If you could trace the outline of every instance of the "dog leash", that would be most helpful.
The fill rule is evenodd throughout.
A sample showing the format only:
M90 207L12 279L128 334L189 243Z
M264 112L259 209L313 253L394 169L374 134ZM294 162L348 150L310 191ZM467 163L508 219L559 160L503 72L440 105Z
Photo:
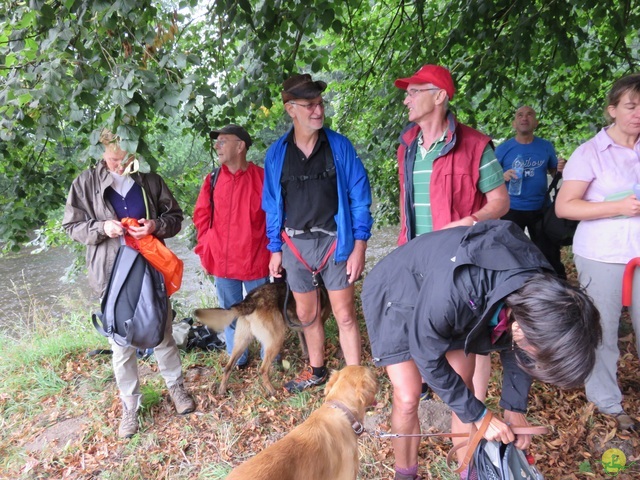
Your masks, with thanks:
M378 436L382 438L423 437L445 437L449 438L464 437L468 438L469 440L456 445L448 452L446 461L448 466L456 473L460 473L466 469L473 458L474 453L478 445L483 438L493 416L492 412L487 411L480 426L474 434L472 426L472 431L468 433L441 433L419 434L409 434L379 433ZM511 426L512 432L517 435L549 434L549 428L542 426ZM451 466L455 464L454 455L458 450L467 447L467 451L463 460L455 469Z
M322 309L322 302L320 288L322 280L318 278L318 274L323 270L331 256L334 252L336 248L337 240L334 240L330 248L317 269L312 269L302 256L291 240L287 233L283 230L281 234L282 239L288 246L294 255L312 275L312 282L316 290L317 295L316 312L312 320L305 323L301 322L297 324L291 321L287 312L287 308L290 292L290 287L288 282L286 282L286 292L283 313L287 325L291 328L305 328L313 324L319 316Z
M441 433L415 434L405 434L393 433L379 432L374 435L380 438L404 438L419 437L423 438L434 437L448 437L452 438L457 437L469 437L469 433Z
M415 437L413 438L421 437L419 438L439 437L454 438L461 437L467 438L471 435L468 433L444 433L440 432L436 433L406 434L383 432L378 432L374 435L380 438L408 438ZM514 434L546 434L550 431L547 427L541 426L526 426L521 427L513 426L511 429Z
M330 400L325 403L331 407L340 410L346 414L351 424L352 429L357 436L360 436L365 430L365 429L361 422L357 420L355 416L351 410L347 406L340 402L335 400Z
M283 240L291 250L294 255L312 275L312 283L316 288L320 285L319 281L317 277L318 273L322 271L333 253L336 249L337 239L333 241L331 246L317 269L312 269L309 265L304 259L289 237L284 230L280 233Z

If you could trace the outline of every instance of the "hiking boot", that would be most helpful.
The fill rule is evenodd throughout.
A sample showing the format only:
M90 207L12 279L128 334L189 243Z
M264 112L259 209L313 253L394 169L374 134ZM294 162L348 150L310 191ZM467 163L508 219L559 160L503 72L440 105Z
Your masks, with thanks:
M118 432L118 436L121 438L130 438L134 436L138 431L139 426L138 421L137 411L134 409L128 409L123 403L123 412Z
M121 398L123 412L118 432L118 436L121 438L130 438L135 435L138 431L139 426L137 412L141 403L141 394L135 394L133 395L120 395L120 400Z
M312 373L311 368L302 372L298 377L291 381L287 382L284 386L287 391L291 393L295 393L300 392L308 388L322 385L326 383L328 374L326 373L323 377L318 377Z
M195 402L188 392L185 389L183 383L178 383L169 388L169 393L178 414L183 415L193 412L196 408Z

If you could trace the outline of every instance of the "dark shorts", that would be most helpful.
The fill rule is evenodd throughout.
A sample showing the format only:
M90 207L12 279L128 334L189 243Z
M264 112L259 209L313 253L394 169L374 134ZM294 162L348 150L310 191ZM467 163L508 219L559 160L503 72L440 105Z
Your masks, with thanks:
M286 270L287 280L292 291L299 293L305 293L313 291L315 287L313 283L312 273L296 257L286 243L282 247L282 266ZM328 235L317 238L302 239L297 237L291 237L292 242L298 250L302 257L312 269L317 269L321 264L336 238ZM342 290L350 286L346 272L346 261L335 264L333 253L318 275L328 290Z

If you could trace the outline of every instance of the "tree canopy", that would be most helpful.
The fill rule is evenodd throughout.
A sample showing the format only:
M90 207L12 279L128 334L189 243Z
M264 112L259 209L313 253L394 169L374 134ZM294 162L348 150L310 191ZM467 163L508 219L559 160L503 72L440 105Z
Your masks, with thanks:
M250 154L260 163L265 147L287 128L279 95L281 82L292 73L307 72L330 83L327 93L331 126L351 138L368 167L378 204L377 217L390 220L396 215L397 196L395 158L396 139L406 120L402 92L393 86L393 79L410 75L425 63L438 63L451 69L458 88L451 106L461 120L498 139L511 136L511 119L517 106L527 103L537 110L541 123L537 133L553 142L561 155L566 156L605 122L602 115L606 91L619 76L638 70L640 9L639 1L603 2L599 0L315 0L192 0L172 1L128 0L5 0L0 16L0 181L0 239L19 246L29 230L43 223L64 201L72 178L102 153L97 134L105 126L119 134L124 148L141 156L152 170L173 172L169 182L183 178L184 202L190 203L197 192L202 172L207 168L208 130L232 122L244 124L257 141ZM192 163L176 156L191 155L195 143L198 153ZM187 212L194 205L182 204Z

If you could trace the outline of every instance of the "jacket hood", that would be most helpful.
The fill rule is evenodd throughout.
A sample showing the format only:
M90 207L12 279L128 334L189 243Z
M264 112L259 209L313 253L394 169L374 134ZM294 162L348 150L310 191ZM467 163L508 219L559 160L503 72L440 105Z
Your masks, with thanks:
M469 345L478 342L482 332L497 306L503 299L523 286L532 275L545 272L554 273L553 269L541 253L516 224L508 221L493 220L481 222L470 228L463 237L456 253L453 279L454 287L462 298L467 298L470 307L482 319L470 332L465 343L465 351L468 351ZM463 268L469 264L480 268L499 281L492 281L493 289L479 289L486 294L475 299L473 292L477 291L478 278L471 277L469 268Z

